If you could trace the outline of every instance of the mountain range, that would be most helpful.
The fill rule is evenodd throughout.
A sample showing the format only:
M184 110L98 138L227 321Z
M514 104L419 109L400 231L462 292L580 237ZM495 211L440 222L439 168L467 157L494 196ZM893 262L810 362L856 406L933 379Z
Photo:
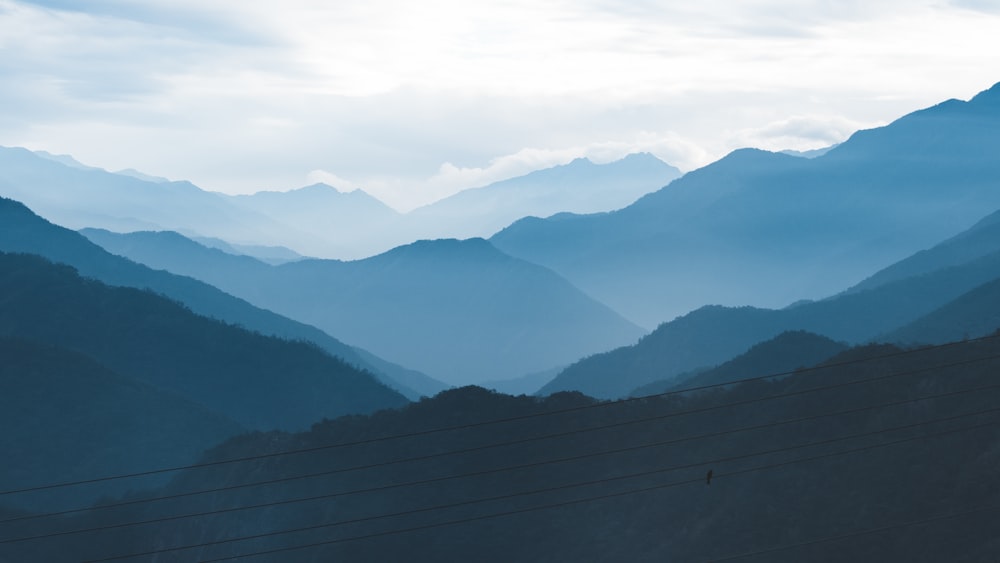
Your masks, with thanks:
M114 173L81 164L70 156L0 147L0 195L21 201L46 218L68 228L102 228L117 232L144 230L174 230L194 238L220 239L243 253L266 259L302 255L351 260L371 256L420 239L486 237L524 215L546 216L559 211L593 212L615 209L665 185L680 174L678 170L647 154L632 155L615 162L597 165L585 159L463 192L407 214L398 213L362 190L344 192L323 183L284 192L265 191L250 195L228 195L206 191L188 182L175 182L130 171ZM284 247L276 257L260 247Z
M469 384L495 379L509 379L567 364L582 356L636 341L643 331L543 267L504 255L483 239L421 241L360 261L305 260L274 266L243 256L234 256L202 246L176 233L141 232L124 235L87 229L82 232L107 250L144 264L202 280L254 304L320 328L391 361L417 369L450 384Z
M54 264L36 255L0 254L0 288L5 298L0 303L0 335L50 344L84 354L116 372L139 379L160 389L185 397L250 429L302 429L322 418L399 406L407 401L371 376L309 344L278 339L194 314L184 306L152 292L123 287L113 287L81 276L69 266Z
M990 289L1000 277L1000 211L985 217L968 230L882 269L853 287L823 300L797 303L782 309L706 306L661 325L636 344L586 358L563 370L540 391L545 394L560 390L579 390L596 397L617 397L627 395L632 389L663 380L667 386L676 384L675 377L721 364L755 345L787 331L808 331L854 345L874 340L904 343L935 343L993 332L999 311Z
M296 434L256 433L229 440L205 455L204 462L245 461L181 472L171 483L137 498L108 499L102 507L63 518L16 522L6 528L13 538L52 534L58 530L100 528L86 533L51 536L41 541L0 544L0 558L55 562L108 559L139 553L150 559L210 561L235 558L290 562L439 560L444 561L722 561L742 558L780 562L897 561L989 561L996 555L999 491L992 481L998 459L996 370L1000 367L1000 338L933 349L905 350L889 346L852 348L805 372L705 391L619 403L604 403L568 392L543 398L507 396L473 387L451 390L401 409L323 422ZM360 437L393 438L349 447L328 447Z
M349 346L318 329L259 308L194 279L154 270L108 253L78 233L53 224L39 217L21 203L0 197L0 251L37 254L55 262L68 264L85 276L111 285L149 289L182 303L194 312L266 334L288 339L312 342L329 353L376 375L384 382L415 399L422 395L431 395L445 388L444 384L416 371L387 362L365 351Z
M301 430L322 419L403 406L407 400L366 373L312 345L267 336L195 314L182 305L147 290L111 286L80 276L72 267L51 263L38 255L0 253L0 404L5 431L0 441L8 461L0 472L1 491L29 488L49 483L93 479L110 474L137 473L190 464L217 442L251 430ZM69 495L45 488L15 497L8 503L36 510L59 508L166 482L167 474L154 473L137 480L98 482L92 487L73 489Z
M680 171L648 153L634 153L609 164L597 164L585 158L578 158L567 164L541 170L479 188L469 189L412 211L403 216L400 243L420 239L488 237L524 216L547 217L561 212L598 213L623 208L641 197L679 177Z
M993 561L1000 548L995 469L1000 461L997 372L1000 359L1000 89L1000 84L966 102L950 100L824 150L793 155L741 149L618 210L521 218L492 237L411 241L365 259L311 259L283 241L349 226L352 204L389 240L404 217L364 194L317 185L288 193L230 197L131 170L110 174L63 156L0 148L0 189L51 207L80 231L51 224L17 201L0 198L0 447L0 561L225 560L666 561ZM583 160L455 197L434 210L413 211L457 229L478 201L482 226L526 201L540 209L547 191L586 194L586 175L604 196L640 170L670 172L641 154L601 167ZM166 228L152 219L216 226L217 232ZM259 225L252 240L229 237ZM350 240L313 240L325 249Z
M856 283L877 270L972 226L987 211L1000 208L1000 195L994 180L1000 173L1000 160L992 157L1000 151L1000 83L966 102L953 100L904 116L885 127L859 132L821 156L809 159L751 149L738 150L710 165L691 172L620 211L591 215L560 214L544 219L524 218L489 239L505 253L548 267L641 326L652 327L706 304L781 307L800 300L830 295Z

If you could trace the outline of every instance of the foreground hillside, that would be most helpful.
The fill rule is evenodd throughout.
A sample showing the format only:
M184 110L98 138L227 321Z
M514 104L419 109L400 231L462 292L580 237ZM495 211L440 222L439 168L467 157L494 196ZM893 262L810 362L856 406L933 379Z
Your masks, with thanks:
M113 371L85 354L54 345L0 335L0 428L0 448L7 462L0 465L0 490L19 489L69 480L87 479L112 473L119 474L189 463L223 440L244 432L246 428L192 400L156 387L138 377L129 377ZM52 509L93 501L100 497L165 483L167 478L161 475L127 482L116 481L78 488L69 495L62 491L41 491L28 495L5 495L4 502L25 508Z
M826 366L699 392L617 403L601 403L576 394L558 394L542 399L508 397L473 388L454 390L396 411L329 421L300 434L267 433L244 436L218 447L205 460L213 465L181 473L167 488L150 493L150 500L108 507L62 519L38 518L5 523L0 555L13 560L111 560L131 553L155 561L216 561L235 557L262 561L399 560L499 561L695 561L736 559L754 561L989 561L1000 549L995 531L1000 523L1000 492L992 484L1000 450L997 402L1000 334L980 340L909 351L888 346L856 348L834 357ZM56 530L80 532L53 536Z

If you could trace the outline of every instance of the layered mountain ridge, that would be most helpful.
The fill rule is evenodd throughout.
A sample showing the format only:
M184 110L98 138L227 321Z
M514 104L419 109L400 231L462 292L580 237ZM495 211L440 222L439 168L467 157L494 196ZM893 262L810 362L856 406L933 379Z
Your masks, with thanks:
M636 340L643 331L545 268L504 255L483 239L421 241L360 261L304 260L273 267L248 257L237 257L203 247L176 233L137 233L125 235L89 230L83 232L106 249L152 267L195 277L251 302L330 332L388 359L425 372L448 383L461 384L516 377L569 363L582 355L607 350Z
M691 172L624 209L604 214L522 219L490 239L507 253L551 268L639 325L651 327L706 304L782 307L799 300L829 295L855 284L873 272L970 227L985 211L1000 208L1000 195L994 180L1000 173L1000 162L990 156L1000 151L1000 118L996 86L966 102L952 101L905 116L885 127L858 133L821 156L809 159L751 149L738 150L712 164Z
M991 333L1000 325L992 326L1000 310L989 298L1000 274L1000 214L994 213L975 224L972 228L875 273L856 286L823 300L797 303L782 309L706 306L661 325L636 344L587 358L565 369L540 391L545 394L561 390L578 390L597 397L613 398L627 395L631 389L663 380L661 387L676 385L675 378L696 370L710 368L728 360L757 344L787 331L807 331L854 345L876 340L907 344L934 343Z
M262 333L288 339L312 342L331 354L371 372L414 398L424 395L432 395L446 386L426 376L384 361L363 357L366 353L349 346L318 329L259 308L194 279L154 270L108 253L78 233L52 224L36 215L21 203L0 197L0 251L37 254L55 262L71 265L84 276L99 280L110 285L150 289L180 302L196 313L242 326Z
M315 184L286 192L264 191L249 195L228 195L206 191L188 182L179 182L128 172L112 173L82 164L69 156L0 147L0 194L23 202L44 217L68 228L103 228L117 232L174 230L194 238L218 238L232 245L286 247L300 254L327 258L354 259L369 257L420 239L486 237L526 214L544 216L560 211L590 212L621 207L675 179L680 171L647 154L632 155L615 162L597 165L585 159L469 190L403 215L362 190L342 191L327 184Z

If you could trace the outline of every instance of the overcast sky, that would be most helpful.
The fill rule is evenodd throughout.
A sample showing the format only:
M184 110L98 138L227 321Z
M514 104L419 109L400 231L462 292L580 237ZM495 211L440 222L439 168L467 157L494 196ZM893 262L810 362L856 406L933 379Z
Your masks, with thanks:
M72 155L85 163L113 170L132 168L230 193L291 189L322 180L344 190L360 187L404 211L457 191L585 156L602 163L636 151L649 151L686 171L708 163L739 147L810 149L841 141L856 129L881 125L910 111L950 98L966 99L1000 80L1000 0L654 0L358 1L268 0L0 0L0 144Z

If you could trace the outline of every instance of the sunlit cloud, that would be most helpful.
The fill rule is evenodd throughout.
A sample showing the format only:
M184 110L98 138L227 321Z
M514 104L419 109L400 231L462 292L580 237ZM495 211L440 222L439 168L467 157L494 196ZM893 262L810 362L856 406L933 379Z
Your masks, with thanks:
M393 0L349 3L165 0L134 2L123 0L0 0L0 143L66 153L107 169L136 168L155 175L189 179L207 188L235 193L300 187L327 170L348 185L361 187L402 208L578 157L614 158L624 151L647 151L686 171L745 145L803 149L841 140L857 127L871 127L949 97L967 98L1000 79L989 72L1000 67L1000 10L989 0L864 1L710 0L694 3L527 0L468 2L437 0L418 4Z
M741 130L732 134L730 138L734 144L777 151L786 149L799 150L808 150L825 147L842 142L858 129L869 128L874 124L856 122L837 116L795 116L773 122L758 128Z

